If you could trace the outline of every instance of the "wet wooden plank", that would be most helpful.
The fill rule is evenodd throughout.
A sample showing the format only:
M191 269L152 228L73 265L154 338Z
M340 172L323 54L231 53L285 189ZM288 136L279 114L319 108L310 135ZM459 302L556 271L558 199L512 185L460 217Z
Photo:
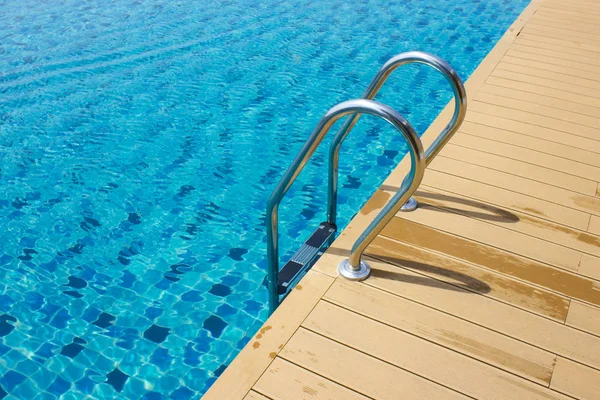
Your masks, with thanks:
M255 386L256 390L265 394L273 400L357 400L368 400L368 398L362 395L333 382L278 357L269 367L267 371L263 374Z
M552 354L494 332L479 326L416 303L365 285L337 281L324 296L327 300L348 309L455 351L461 353L546 386L549 385L556 357Z
M303 326L324 336L333 338L337 341L360 351L371 355L403 369L407 370L471 397L483 400L504 400L509 398L532 399L536 398L553 399L566 399L566 397L537 384L519 378L514 375L419 338L331 304L320 302L315 309L304 322ZM428 397L422 396L418 398L437 398L436 396Z
M416 400L427 399L465 399L466 397L396 366L391 365L376 358L357 351L353 348L344 345L330 339L305 329L300 329L291 339L281 353L281 357L305 368L309 369L322 376L339 383L371 398L385 400L396 400L401 392L403 398ZM317 312L323 307L328 307L328 303L320 302L311 315ZM315 324L309 324L312 331ZM347 326L348 329L356 329L352 326ZM315 321L310 316L308 321ZM312 386L315 390L319 388Z
M600 237L585 231L577 230L535 217L482 203L448 192L424 185L414 194L421 204L433 206L438 209L461 214L468 217L530 235L565 247L594 255L600 257Z
M600 394L600 371L596 370L590 368L563 358L559 357L556 364L551 386L551 388L558 391L582 400L591 400L598 399Z
M216 400L239 399L244 397L263 373L286 342L290 338L302 321L312 309L314 305L322 296L331 284L333 279L317 272L311 271L302 280L301 290L297 287L293 292L271 317L267 320L259 332L243 349L204 396L203 400ZM267 392L259 391L268 395Z
M595 335L600 336L600 308L581 303L576 301L572 301L568 313L566 323L569 325L588 332Z
M530 196L534 198L545 200L581 211L589 214L600 215L600 198L595 196L588 196L570 191L564 189L525 178L461 161L444 157L440 155L429 165L428 170L435 170L458 176L488 185L506 189Z
M495 205L550 221L581 230L586 230L589 222L589 214L559 204L536 198L500 187L492 186L450 174L431 169L426 174L421 184L434 187L453 193L457 196L462 196L478 200L490 205Z
M600 368L600 338L588 334L557 322L505 304L486 297L475 294L440 281L436 286L420 284L423 276L408 269L370 258L368 258L372 271L371 277L364 282L368 285L378 288L474 323L545 350L595 368ZM399 265L404 262L399 256ZM393 249L393 245L386 245Z
M414 257L416 251L409 251L400 243L441 253L517 279L535 285L527 290L506 282L509 292L504 299L513 299L514 304L530 309L543 308L542 313L563 321L568 307L564 300L549 295L543 288L559 293L566 297L575 298L594 304L600 304L600 295L597 289L597 283L587 278L565 271L557 270L547 265L534 260L530 260L510 253L442 232L426 226L400 220L392 222L383 232L384 237L375 238L367 253L394 264L407 266L408 256ZM525 299L521 299L518 294L520 290ZM445 240L442 244L435 244L440 240ZM514 292L511 297L510 289L511 285ZM492 277L486 277L486 281L491 281Z
M440 154L446 157L462 161L511 174L566 189L575 192L592 196L596 194L597 182L592 180L568 174L560 171L539 166L532 163L525 162L486 152L482 150L464 147L449 143L444 148ZM476 139L470 142L477 145Z
M541 285L534 286L520 279L524 276L509 276L497 265L490 266L490 261L480 264L473 261L478 259L473 256L450 258L445 254L439 254L435 248L431 251L425 251L423 247L416 247L414 241L390 241L383 238L377 238L368 249L369 255L396 265L402 265L423 276L420 280L431 285L438 285L437 281L444 282L466 290L486 296L562 322L565 320L569 302L568 298L544 289ZM516 261L518 266L523 266L521 260L508 256L507 262ZM553 287L560 287L557 283ZM473 249L467 246L466 250ZM546 273L551 272L546 268ZM511 270L516 271L517 267Z
M385 234L401 238L393 232L406 220L429 226L457 236L528 258L540 261L559 268L576 272L580 259L580 255L578 251L561 246L527 235L516 232L510 229L469 218L441 209L422 204L415 212L399 214L399 218L392 220L384 230ZM451 240L448 236L445 240Z

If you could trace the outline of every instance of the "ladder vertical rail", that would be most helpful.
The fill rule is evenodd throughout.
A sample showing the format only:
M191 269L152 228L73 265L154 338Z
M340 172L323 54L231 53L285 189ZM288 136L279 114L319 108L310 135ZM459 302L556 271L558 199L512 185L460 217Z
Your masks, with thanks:
M465 118L467 106L467 99L466 90L460 78L454 69L445 61L438 57L427 53L414 51L400 54L388 60L378 72L363 95L364 99L373 99L394 70L401 66L415 63L429 66L440 72L446 79L452 88L454 96L454 112L450 121L426 151L426 165L427 167L459 128ZM341 145L360 117L359 112L349 116L335 136L331 144L329 154L328 197L328 222L335 224L337 215L338 172L339 166L339 154Z
M370 114L383 119L400 131L409 144L412 159L424 160L425 155L420 139L409 122L396 111L386 105L365 99L345 101L333 107L324 115L315 128L292 163L278 183L270 197L267 206L266 218L267 240L267 282L269 294L269 312L273 313L279 304L278 284L279 264L278 227L278 214L279 204L291 186L334 123L338 120L351 114Z
M348 279L360 281L366 279L370 274L370 266L365 262L361 260L363 253L368 246L395 215L399 211L402 206L418 188L422 180L426 166L426 161L422 146L420 139L413 139L418 137L417 133L413 130L410 134L406 136L409 146L409 151L411 163L410 171L404 179L400 187L396 193L358 238L352 248L348 259L341 262L338 267L339 274Z

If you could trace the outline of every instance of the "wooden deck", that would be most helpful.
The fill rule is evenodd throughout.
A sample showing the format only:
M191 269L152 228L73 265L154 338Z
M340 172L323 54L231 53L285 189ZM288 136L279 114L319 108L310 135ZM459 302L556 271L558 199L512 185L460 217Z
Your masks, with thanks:
M371 278L361 283L352 283L336 277L336 266L347 254L349 247L399 186L408 166L404 159L329 250L312 269L205 396L205 400L250 399L568 399L600 399L600 0L534 0L466 83L470 105L464 125L427 170L417 197L422 206L414 212L398 214L369 248L367 258L373 269ZM453 113L449 105L422 138L428 146Z

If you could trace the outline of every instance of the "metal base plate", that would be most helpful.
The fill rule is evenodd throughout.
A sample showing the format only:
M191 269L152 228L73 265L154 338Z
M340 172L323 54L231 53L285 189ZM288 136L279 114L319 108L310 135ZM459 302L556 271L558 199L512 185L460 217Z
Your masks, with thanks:
M402 206L400 210L405 212L412 211L413 211L418 208L418 204L417 200L413 197L410 197L408 201Z
M356 281L361 281L366 279L369 277L371 270L369 264L363 261L360 262L359 269L357 270L352 269L352 267L347 258L338 265L338 271L340 275L349 280Z

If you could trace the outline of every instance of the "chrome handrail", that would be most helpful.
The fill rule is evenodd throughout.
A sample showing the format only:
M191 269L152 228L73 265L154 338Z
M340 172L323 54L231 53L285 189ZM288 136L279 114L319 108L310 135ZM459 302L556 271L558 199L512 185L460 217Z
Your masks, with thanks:
M288 169L280 180L268 201L266 218L267 226L267 252L268 272L267 279L269 295L269 310L271 314L279 305L278 282L279 267L278 252L278 207L286 193L332 126L338 120L350 114L368 114L380 117L385 120L401 132L408 142L411 159L411 170L393 199L402 200L409 197L420 184L425 168L425 156L422 144L419 137L409 122L396 111L385 105L368 99L358 99L343 102L331 108L321 119ZM358 265L361 265L360 260L363 250L378 233L394 214L386 215L378 215L375 221L379 223L369 225L370 233L361 235L359 246L353 247L352 260L358 259ZM393 200L382 210L391 212L396 207Z
M399 54L387 61L374 78L363 95L363 99L373 99L393 71L397 68L407 64L418 63L430 66L442 73L452 87L455 101L455 109L451 120L426 151L426 165L427 167L459 128L465 118L467 101L466 91L462 82L455 70L445 61L438 57L424 52L413 51ZM328 223L335 224L337 215L338 170L339 162L339 151L343 142L360 117L359 112L347 119L335 136L330 146L329 159L328 194ZM415 205L412 209L416 208L416 201L413 200Z

